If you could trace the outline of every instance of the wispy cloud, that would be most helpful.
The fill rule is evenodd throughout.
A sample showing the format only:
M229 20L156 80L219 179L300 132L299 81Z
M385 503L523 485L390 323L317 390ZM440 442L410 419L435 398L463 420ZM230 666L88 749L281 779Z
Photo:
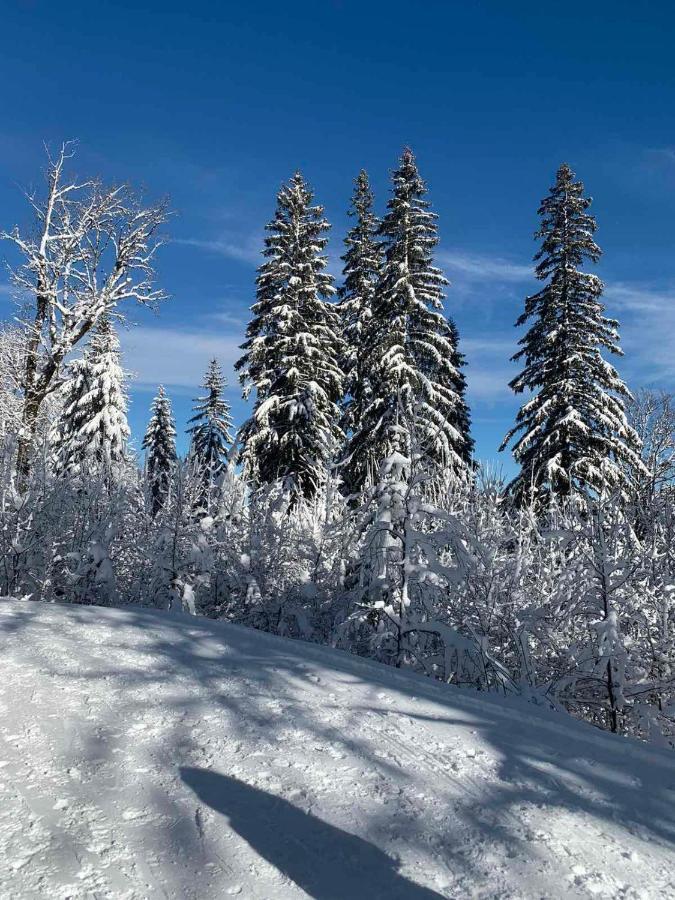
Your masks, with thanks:
M675 288L620 281L607 281L603 297L609 315L619 319L621 342L625 355L619 364L622 373L632 387L656 383L666 389L675 390L675 355L672 349L675 344ZM519 368L508 361L518 348L517 342L524 332L514 329L473 336L469 333L462 341L461 346L467 357L467 378L470 397L477 400L497 401L511 393L506 386Z
M643 285L616 281L605 284L604 298L614 306L632 312L640 313L644 312L648 313L667 314L671 308L675 312L675 290L659 289Z
M243 335L247 325L249 317L245 311L239 312L224 311L215 312L210 315L210 318L228 327L229 329L239 331Z
M510 358L516 351L516 343L518 338L514 331L512 336L502 335L490 337L470 337L464 338L461 342L462 351L473 354L483 354L493 356L502 356L506 355Z
M440 249L437 255L438 262L450 275L454 273L468 280L479 281L492 281L504 283L521 283L533 279L533 266L518 263L498 256L445 249Z
M139 387L155 387L159 384L181 388L194 388L200 384L209 359L217 358L232 385L234 378L233 365L241 354L239 347L242 338L236 334L216 336L206 331L143 326L124 331L121 336L124 364L126 369L132 373L134 384Z
M231 383L235 380L233 365L239 355L248 316L246 308L235 303L206 317L203 321L187 330L170 327L138 327L122 334L126 367L134 373L136 386L155 387L160 382L177 389L193 389L200 384L208 359L213 356L219 358ZM615 314L621 323L621 342L626 354L619 366L631 385L658 384L667 389L675 388L675 287L611 280L606 285L604 297L610 316ZM509 328L503 320L484 332L477 330L476 323L463 329L461 347L467 358L466 371L470 401L482 403L502 403L513 397L507 385L518 369L510 361L522 332ZM438 260L449 270L462 273L478 285L489 279L506 285L528 280L531 276L530 268L503 258L445 251ZM0 284L0 295L12 295L12 285Z
M635 283L609 282L606 286L604 297L609 308L607 313L619 318L621 326L621 342L626 355L622 367L633 384L657 383L668 389L675 389L675 356L672 349L675 344L675 289Z
M214 335L211 330L142 326L123 331L121 337L125 369L131 372L133 387L154 389L160 384L176 389L193 390L201 383L208 360L214 356L219 360L231 385L235 384L234 362L241 356L240 345L243 339L243 329L234 328L220 335ZM462 340L461 347L467 358L467 375L471 400L499 401L510 395L508 384L514 373L508 361L515 349L515 342L504 335L493 338L467 338Z
M500 256L447 249L440 249L437 254L437 262L453 279L474 282L491 281L502 284L521 283L533 280L533 267ZM261 260L262 241L260 233L256 232L246 236L240 237L227 234L212 238L175 238L172 243L196 248L203 251L250 264L259 264ZM342 263L338 252L328 253L327 271L338 280L342 273Z
M481 401L489 403L503 401L513 396L508 386L516 371L509 361L516 349L517 336L497 335L491 337L467 337L461 341L460 348L466 357L467 363L466 373L468 394L471 402Z
M671 147L664 147L660 148L649 148L643 152L649 162L660 164L667 164L675 166L675 148Z
M173 239L173 243L196 248L203 251L241 262L257 266L264 260L261 253L263 247L262 238L256 233L241 239L229 237L221 237L212 239L182 238ZM327 259L326 270L338 283L342 276L342 263L339 253L326 252Z
M478 401L494 403L510 399L514 396L509 387L509 383L515 374L515 370L511 370L505 365L496 368L475 366L470 363L467 372L467 392L470 403Z
M173 238L173 243L186 246L194 247L198 249L249 264L258 264L261 260L261 253L262 243L258 233L242 239L236 239L229 236L225 236L212 239L186 238Z

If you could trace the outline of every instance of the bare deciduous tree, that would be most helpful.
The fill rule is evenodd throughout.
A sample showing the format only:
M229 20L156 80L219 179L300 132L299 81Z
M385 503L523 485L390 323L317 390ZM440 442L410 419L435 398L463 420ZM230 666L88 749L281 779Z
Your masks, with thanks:
M642 444L642 455L647 471L640 479L640 485L643 502L649 503L654 500L655 494L675 478L675 405L673 395L663 391L657 392L644 389L635 394L634 398L627 404L627 412L630 423L640 437Z
M123 318L117 307L129 300L144 305L154 305L166 296L154 284L154 257L161 242L157 231L167 218L166 202L145 206L128 185L106 187L97 179L81 181L66 176L65 167L74 152L73 144L64 144L55 159L48 155L46 195L29 194L28 199L34 213L36 226L32 233L26 235L17 227L0 235L14 244L22 258L20 264L11 270L12 280L21 293L29 298L26 322L27 340L21 387L23 402L16 461L17 485L21 491L25 488L30 470L32 445L40 407L49 393L56 388L63 360L105 315Z

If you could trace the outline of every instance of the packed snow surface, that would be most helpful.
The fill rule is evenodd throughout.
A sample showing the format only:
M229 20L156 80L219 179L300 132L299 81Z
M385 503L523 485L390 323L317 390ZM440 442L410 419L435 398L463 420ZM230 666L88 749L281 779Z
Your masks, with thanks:
M201 619L140 610L47 605L0 600L0 897L7 898L267 898L471 898L675 897L675 756L510 699L461 691L327 649Z

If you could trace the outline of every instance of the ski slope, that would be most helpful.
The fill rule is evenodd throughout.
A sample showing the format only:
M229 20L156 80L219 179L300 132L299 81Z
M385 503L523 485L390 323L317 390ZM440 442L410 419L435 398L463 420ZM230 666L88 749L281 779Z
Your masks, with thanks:
M5 898L266 898L411 898L456 898L675 897L675 756L512 700L460 691L322 647L284 640L231 625L143 610L47 605L2 599L0 619L0 897Z

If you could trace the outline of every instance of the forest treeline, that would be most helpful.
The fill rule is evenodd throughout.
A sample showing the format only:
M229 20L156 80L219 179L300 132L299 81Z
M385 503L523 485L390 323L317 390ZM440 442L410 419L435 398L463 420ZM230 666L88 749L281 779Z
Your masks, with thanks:
M608 358L620 354L618 323L605 315L602 280L586 269L600 258L588 196L568 165L561 165L540 207L534 272L541 288L523 301L517 374L510 386L524 401L505 440L520 468L507 485L475 462L460 334L443 307L448 282L434 261L438 225L412 151L402 151L384 214L378 217L366 172L356 177L338 286L327 270L328 221L300 172L283 185L266 232L251 318L236 366L251 416L235 430L218 361L205 359L206 377L189 424L190 452L179 459L170 396L159 386L139 457L128 448L127 385L116 331L135 303L154 307L165 299L155 280L156 258L168 212L166 203L148 204L130 188L70 176L72 146L66 145L47 165L44 191L28 196L33 223L1 234L15 249L11 273L20 313L0 331L0 593L36 600L112 605L132 603L224 619L279 634L332 645L459 686L519 695L567 711L606 729L674 744L673 473L675 411L669 395L628 389Z

